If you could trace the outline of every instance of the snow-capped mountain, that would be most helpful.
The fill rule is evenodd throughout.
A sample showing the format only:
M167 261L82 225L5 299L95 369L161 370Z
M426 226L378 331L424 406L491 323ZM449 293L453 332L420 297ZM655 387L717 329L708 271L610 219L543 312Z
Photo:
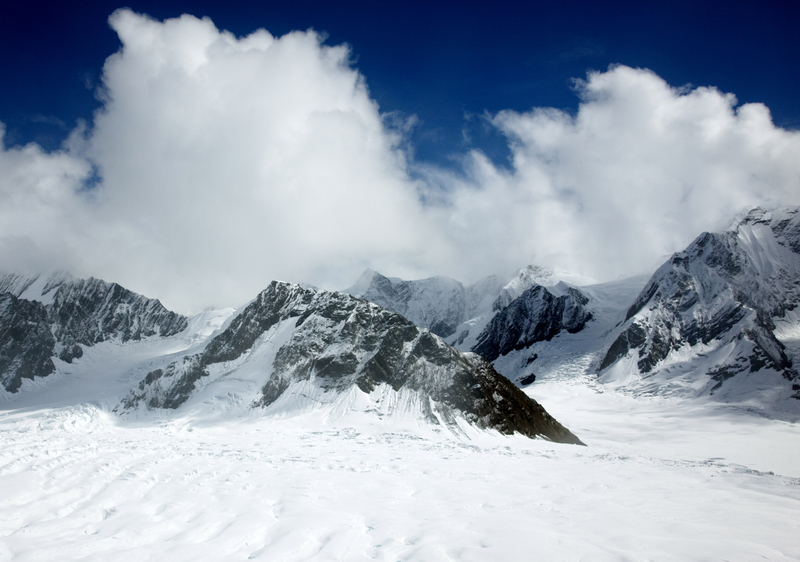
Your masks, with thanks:
M658 269L625 314L598 366L602 380L649 388L659 393L669 388L692 394L719 394L729 400L761 394L768 399L777 400L790 395L800 399L800 385L791 354L796 360L800 333L800 220L800 208L784 208L771 212L757 208L738 218L726 233L703 233L684 251L676 254Z
M4 274L0 277L0 383L7 392L17 392L23 380L50 375L56 370L55 359L68 363L82 356L84 348L108 340L127 342L155 336L168 337L179 333L187 327L187 318L168 310L157 300L144 297L115 284L96 279L77 279L62 272L49 275Z
M179 408L208 386L223 387L231 381L247 406L274 412L312 407L317 404L356 401L385 415L408 411L455 428L460 417L480 427L569 443L581 442L479 356L458 352L429 331L420 329L402 316L347 294L306 289L294 284L273 282L199 352L148 373L116 409L121 412L142 408Z
M490 276L466 287L456 280L442 276L410 281L386 277L368 268L355 284L342 292L370 301L407 318L419 327L428 329L435 334L443 338L453 335L461 324L491 309L493 303L503 289L503 284L497 276Z
M460 353L427 330L421 330L402 316L355 297L275 282L235 315L202 315L188 319L165 309L158 301L138 295L118 285L94 279L82 280L61 273L49 276L3 275L0 286L8 291L0 294L0 370L7 398L19 393L25 379L38 381L30 394L42 388L42 379L57 372L60 386L69 386L69 376L81 373L82 385L94 378L96 389L84 387L84 400L119 392L114 410L124 416L140 410L173 409L222 396L228 407L242 414L258 409L277 414L295 413L325 404L343 411L371 411L380 416L404 416L444 425L457 431L460 423L568 443L581 442L513 384L476 355Z
M459 282L446 277L440 277L411 281L385 277L371 270L367 271L356 284L345 292L361 297L405 316L419 326L436 332L436 328L447 327L437 332L449 343L461 351L473 351L491 362L513 350L525 349L540 341L548 341L563 331L574 333L581 331L592 316L587 307L589 298L578 289L567 285L562 279L566 277L578 280L583 278L539 266L529 265L519 271L516 276L504 283L496 276L486 278L466 288Z
M227 389L243 406L275 412L335 403L346 409L353 405L385 413L404 411L451 425L460 417L488 428L561 439L534 420L538 410L503 377L524 386L538 379L597 375L598 381L649 394L712 395L718 399L777 405L800 396L800 377L795 366L800 357L800 208L785 208L770 212L757 208L739 217L727 232L702 234L684 251L673 256L647 281L637 278L581 287L570 286L551 270L528 265L507 282L495 275L468 286L443 276L408 282L368 270L346 295L275 282L216 332L192 332L189 319L166 310L160 303L105 281L76 279L64 273L49 275L0 274L0 382L7 393L19 392L25 381L65 372L91 348L105 342L123 343L177 337L184 343L162 346L170 352L129 365L130 382L118 399L118 412L178 407Z
M523 386L542 376L562 378L596 374L599 381L641 393L692 396L713 395L716 400L749 401L768 410L795 402L788 398L800 398L800 380L796 367L800 354L800 208L783 208L772 212L756 208L739 216L727 232L702 234L686 250L674 255L649 278L634 277L606 283L576 287L563 282L550 270L530 265L493 294L491 309L474 310L477 315L462 322L446 340L460 350L477 352L502 373ZM416 287L402 305L409 309L425 301L427 325L435 325L439 319L435 292L425 290L432 280L411 282L392 279L391 287ZM386 299L386 285L361 279L363 298Z

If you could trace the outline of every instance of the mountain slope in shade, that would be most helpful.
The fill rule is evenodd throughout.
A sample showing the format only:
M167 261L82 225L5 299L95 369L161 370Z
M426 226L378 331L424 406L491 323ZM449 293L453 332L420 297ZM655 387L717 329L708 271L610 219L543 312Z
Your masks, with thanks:
M7 392L18 392L24 379L47 376L56 371L56 360L70 363L83 355L85 348L104 341L112 340L121 342L136 341L155 336L168 337L179 333L186 328L189 319L165 309L158 300L146 298L115 284L92 278L84 280L60 272L50 275L34 275L10 274L0 275L0 383Z
M293 284L274 282L230 322L226 329L213 338L202 352L171 363L165 368L151 371L120 404L116 411L122 412L145 408L177 408L196 398L201 401L205 388L218 395L227 388L243 397L244 405L276 412L315 404L336 402L343 396L372 403L376 411L391 414L400 409L409 409L434 421L457 427L459 417L479 427L567 443L581 442L530 398L478 356L458 352L429 331L420 329L402 316L348 294L309 290Z
M18 392L24 378L32 380L36 376L43 377L52 374L56 368L52 358L55 354L56 342L51 332L47 309L39 302L19 299L10 293L2 293L0 297L0 383L7 392Z
M800 208L785 208L770 212L757 208L739 218L728 232L702 234L684 251L676 254L656 272L630 307L598 365L603 381L649 388L658 393L670 388L692 394L718 394L727 400L762 394L775 401L790 396L800 399L800 382L791 355L796 354L800 298Z
M556 291L537 285L528 289L504 307L499 310L478 337L478 341L472 350L489 361L493 361L513 350L525 349L538 342L550 340L563 331L574 333L581 331L592 317L586 306L590 300L577 289L560 285Z

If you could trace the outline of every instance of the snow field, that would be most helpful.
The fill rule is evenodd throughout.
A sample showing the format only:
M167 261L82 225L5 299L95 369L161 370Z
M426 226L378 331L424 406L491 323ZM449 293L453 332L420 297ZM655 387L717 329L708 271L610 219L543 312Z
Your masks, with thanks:
M800 431L796 424L762 418L714 404L628 396L579 380L535 383L527 391L590 446L563 445L465 428L463 436L407 418L387 421L370 412L332 413L323 408L291 417L254 416L219 422L177 412L124 421L95 406L16 408L8 401L0 414L0 560L270 560L421 560L800 560Z

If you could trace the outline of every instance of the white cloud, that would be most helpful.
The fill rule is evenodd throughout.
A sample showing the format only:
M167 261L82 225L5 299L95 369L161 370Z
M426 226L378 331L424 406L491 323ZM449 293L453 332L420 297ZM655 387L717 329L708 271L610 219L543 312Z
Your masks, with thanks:
M349 66L347 48L323 46L315 32L295 32L276 39L263 30L241 39L217 30L210 20L186 16L161 23L123 9L109 19L124 47L107 61L103 73L105 108L95 119L86 154L99 167L103 181L98 193L99 218L106 233L102 251L104 269L138 287L163 294L167 301L185 309L197 302L244 302L276 277L345 286L370 264L371 256L414 263L421 248L437 240L417 199L417 186L406 178L404 156L395 146L398 139L384 128L377 105L370 98L362 77Z
M90 166L85 160L62 153L46 154L37 144L30 144L24 147L6 149L3 142L4 128L0 122L0 270L18 270L33 271L54 267L68 267L74 263L64 256L77 233L76 226L80 225L85 217L79 200L74 196L90 173Z
M398 276L449 274L469 282L484 274L509 271L534 260L603 279L650 264L660 255L681 249L703 230L716 228L747 204L800 204L800 141L797 133L774 128L763 105L736 106L733 97L708 88L679 91L649 71L620 67L592 74L577 87L583 101L575 117L552 109L498 113L490 122L508 136L514 158L511 170L499 169L477 151L463 156L464 173L426 166L419 181L410 179L402 129L388 127L360 74L350 66L348 48L324 46L314 32L295 32L276 39L262 29L242 39L216 29L210 20L186 16L161 23L123 9L109 18L124 47L106 61L102 77L104 106L87 129L78 127L62 152L47 154L35 145L0 150L0 261L3 269L55 266L120 282L182 311L243 303L276 278L340 288L352 283L366 266ZM92 189L81 188L95 168L101 179Z
M503 110L491 120L509 138L514 161L510 173L497 169L479 153L468 155L468 180L442 179L459 184L444 214L455 218L451 234L457 245L476 249L475 261L493 264L494 269L516 257L568 268L602 280L649 266L659 257L681 249L703 230L719 229L741 209L754 203L770 207L800 203L800 134L775 128L766 107L758 103L736 107L735 97L712 88L675 89L650 71L619 66L602 73L594 72L576 86L582 102L575 116L550 108L538 108L523 114Z

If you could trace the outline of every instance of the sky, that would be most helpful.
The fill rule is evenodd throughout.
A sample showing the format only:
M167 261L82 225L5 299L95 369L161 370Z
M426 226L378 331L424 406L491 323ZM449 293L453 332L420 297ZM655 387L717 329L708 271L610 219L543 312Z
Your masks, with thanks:
M800 205L800 115L797 12L789 2L550 2L479 4L268 2L93 2L53 6L35 1L9 7L0 24L0 115L4 139L0 152L0 268L7 270L61 268L122 283L183 312L243 304L275 278L335 289L351 285L366 267L408 279L443 273L468 283L488 274L507 275L530 262L560 268L602 281L652 268L706 230L720 230L744 207Z

